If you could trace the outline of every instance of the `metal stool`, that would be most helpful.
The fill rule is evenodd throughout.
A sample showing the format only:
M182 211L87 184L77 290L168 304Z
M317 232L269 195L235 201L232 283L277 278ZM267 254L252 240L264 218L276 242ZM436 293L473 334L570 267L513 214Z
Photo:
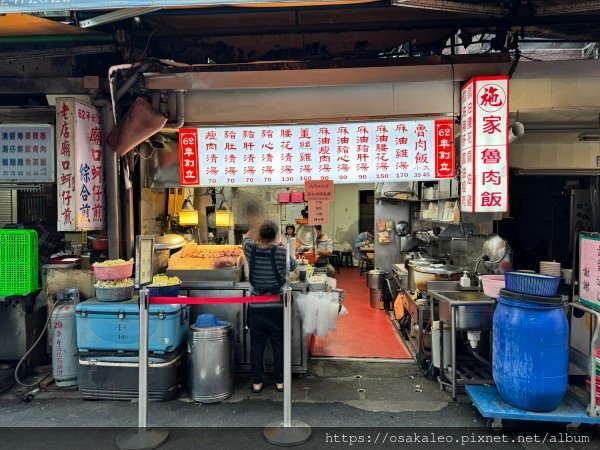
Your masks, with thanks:
M354 267L353 262L352 252L350 251L342 251L341 253L341 257L340 266L345 267Z
M339 268L341 263L341 258L340 251L333 251L330 260L331 265L335 268L336 272L339 272Z

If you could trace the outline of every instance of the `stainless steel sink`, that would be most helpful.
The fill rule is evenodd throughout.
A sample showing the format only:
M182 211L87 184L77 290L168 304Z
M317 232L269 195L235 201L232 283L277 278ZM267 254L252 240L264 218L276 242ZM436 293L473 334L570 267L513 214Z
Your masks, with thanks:
M455 309L455 315L454 330L491 330L495 303L495 299L485 296L483 292L473 291L466 291L462 292L454 291L431 291L428 293L438 300L439 304L439 319L447 323L452 323L452 309Z
M484 292L470 291L458 292L450 291L439 293L443 296L451 300L456 301L464 302L487 301L491 299L482 293Z

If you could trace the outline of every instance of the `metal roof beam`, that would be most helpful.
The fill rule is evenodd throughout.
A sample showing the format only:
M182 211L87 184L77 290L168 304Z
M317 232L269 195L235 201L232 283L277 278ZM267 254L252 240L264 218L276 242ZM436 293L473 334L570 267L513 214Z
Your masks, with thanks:
M82 21L78 24L82 28L88 28L114 22L160 10L161 8L157 7L153 8L134 8L120 9L88 19Z
M541 16L557 15L564 14L585 13L596 12L600 11L600 1L596 0L591 1L586 1L564 2L564 4L537 8L534 15Z
M468 3L463 3L445 0L392 0L392 5L413 8L443 11L465 13L492 16L502 16L506 14L507 10L501 7Z

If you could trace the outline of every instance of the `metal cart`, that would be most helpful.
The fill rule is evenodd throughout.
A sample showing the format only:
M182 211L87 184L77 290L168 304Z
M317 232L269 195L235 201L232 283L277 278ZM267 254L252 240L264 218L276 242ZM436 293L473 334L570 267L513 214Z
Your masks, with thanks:
M590 374L591 386L589 402L577 395L575 391L570 389L560 406L555 411L540 413L527 411L511 406L502 400L495 386L466 386L467 393L483 417L488 418L488 425L494 431L499 432L503 429L503 419L550 422L559 422L567 424L567 431L576 434L580 424L600 424L600 409L596 403L596 364L595 360L596 348L596 341L600 332L600 312L577 302L565 305L565 313L572 308L581 310L595 317L595 326L592 338L590 356L583 365L580 356L572 354L574 349L570 348L570 362L586 371Z

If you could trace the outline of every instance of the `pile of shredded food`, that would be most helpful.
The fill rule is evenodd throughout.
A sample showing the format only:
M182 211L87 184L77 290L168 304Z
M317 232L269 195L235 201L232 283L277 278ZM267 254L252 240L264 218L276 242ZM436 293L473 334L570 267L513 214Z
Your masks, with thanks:
M176 276L170 277L164 274L158 274L153 276L153 282L148 287L158 287L171 286L181 284L181 280Z
M117 288L133 286L134 284L133 279L125 278L126 279L114 280L98 281L94 284L96 288Z
M93 266L98 267L104 267L119 266L124 265L133 264L133 258L128 261L126 261L121 259L117 259L115 260L107 260L103 262L97 262L93 264Z

